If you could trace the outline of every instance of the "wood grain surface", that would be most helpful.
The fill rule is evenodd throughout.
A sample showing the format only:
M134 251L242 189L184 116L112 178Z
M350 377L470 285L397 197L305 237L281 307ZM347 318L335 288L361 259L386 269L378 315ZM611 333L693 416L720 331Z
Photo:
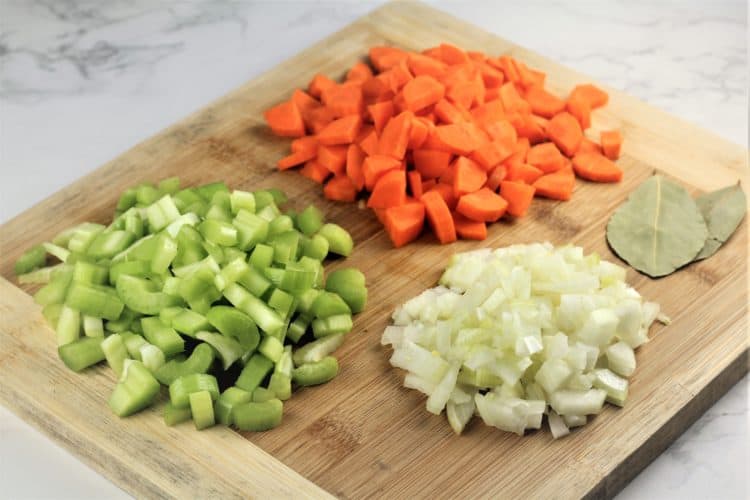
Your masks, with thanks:
M250 189L272 186L284 188L297 208L313 202L353 234L357 247L349 260L331 262L326 268L357 266L366 274L371 300L338 354L342 373L328 385L300 390L285 406L283 426L262 434L240 434L219 426L199 433L188 424L167 428L157 408L124 420L113 416L105 404L115 378L107 367L97 367L80 376L67 370L58 359L53 335L29 295L0 278L0 401L135 496L152 497L334 496L345 497L608 497L617 492L748 370L748 236L747 221L715 256L657 281L630 270L627 279L645 298L659 302L674 322L652 328L652 341L640 348L627 404L622 410L611 407L568 437L554 442L546 430L521 437L489 428L476 419L459 438L453 434L444 418L427 414L422 395L401 387L403 373L389 367L390 350L381 348L379 338L395 306L435 283L452 252L545 240L559 245L571 242L617 262L605 243L604 230L609 214L641 182L655 171L677 178L696 193L741 181L748 190L747 151L610 88L610 105L594 114L592 137L604 128L621 128L624 137L622 184L596 185L579 181L571 202L535 201L527 218L491 225L487 241L439 246L431 235L395 251L370 211L323 200L319 186L292 172L278 173L272 165L288 149L288 141L272 136L262 121L262 111L320 72L338 78L374 44L390 44L419 50L444 41L493 54L509 53L546 72L550 88L562 95L589 78L419 3L392 3L381 8L122 155L0 227L1 274L11 281L12 263L23 250L81 221L108 222L120 191L135 183L179 175L185 185L224 179L233 188Z

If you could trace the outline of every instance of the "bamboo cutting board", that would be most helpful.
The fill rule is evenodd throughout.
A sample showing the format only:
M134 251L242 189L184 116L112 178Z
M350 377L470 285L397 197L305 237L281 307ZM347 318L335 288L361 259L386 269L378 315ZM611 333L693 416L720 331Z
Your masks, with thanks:
M638 350L638 369L631 381L630 399L622 410L611 407L565 439L553 441L546 430L522 438L487 427L476 418L461 437L454 436L444 418L426 413L423 396L401 387L403 374L391 369L379 340L393 307L435 283L450 254L479 247L548 240L555 244L574 243L617 262L605 243L604 230L609 214L636 186L656 170L679 179L698 193L741 181L748 189L747 151L610 88L610 105L594 114L594 130L620 127L626 140L620 164L627 174L618 185L594 185L579 181L572 202L535 201L527 218L492 225L487 241L439 246L431 235L395 251L369 211L324 201L319 186L294 173L277 173L272 166L288 147L288 141L271 136L260 113L320 72L338 78L374 44L391 44L419 50L444 41L493 54L509 53L546 72L550 87L562 96L585 77L447 15L418 4L393 3L383 7L138 146L0 227L2 257L0 292L0 402L49 435L133 495L151 497L322 497L328 493L342 497L607 497L617 492L748 370L747 221L715 256L657 281L629 271L628 280L646 299L657 301L673 319L671 326L652 328L652 341ZM199 433L188 423L171 429L163 425L159 407L122 420L112 415L105 403L115 380L108 367L95 367L82 376L68 371L58 359L53 335L29 295L10 284L12 263L25 248L54 236L61 229L86 220L106 222L122 189L145 180L156 180L178 174L185 185L224 179L231 188L250 189L272 186L284 188L297 208L314 201L333 220L352 232L357 245L351 258L327 267L356 266L366 273L371 301L338 353L341 375L325 386L301 390L285 406L283 426L262 434L240 434L219 426Z

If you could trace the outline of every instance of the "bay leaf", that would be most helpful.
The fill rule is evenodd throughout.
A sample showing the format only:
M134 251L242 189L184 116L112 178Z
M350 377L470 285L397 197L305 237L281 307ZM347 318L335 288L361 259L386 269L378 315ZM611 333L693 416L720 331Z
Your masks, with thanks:
M643 273L654 278L667 275L693 260L704 245L708 234L707 226L696 203L683 187L658 175L654 175L640 185L618 209L614 212L607 225L607 239L614 252L634 268Z
M745 195L739 183L701 196L696 199L696 203L704 218L708 231L708 237L703 248L694 259L701 260L714 254L720 247L735 231L744 217L747 209L747 203Z

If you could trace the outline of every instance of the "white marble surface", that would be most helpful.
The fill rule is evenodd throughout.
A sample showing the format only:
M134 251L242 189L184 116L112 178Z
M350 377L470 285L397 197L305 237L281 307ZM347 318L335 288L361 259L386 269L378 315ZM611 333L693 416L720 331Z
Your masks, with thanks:
M273 2L129 0L1 0L0 11L0 221L5 221L126 149L334 31L376 6L377 2ZM731 141L747 146L747 5L745 0L672 2L592 1L570 2L433 2L440 8L628 92L670 112L708 128ZM622 492L620 498L748 498L748 377L738 384ZM126 494L4 409L0 409L0 496L10 498L126 498Z

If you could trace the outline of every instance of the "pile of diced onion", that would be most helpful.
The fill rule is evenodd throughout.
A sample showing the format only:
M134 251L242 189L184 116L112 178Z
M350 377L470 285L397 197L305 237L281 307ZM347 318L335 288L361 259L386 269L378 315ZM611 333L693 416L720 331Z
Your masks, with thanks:
M386 328L381 343L393 346L392 365L407 371L403 385L427 394L426 410L437 415L446 410L448 421L455 432L460 433L476 413L488 425L521 435L528 429L540 429L545 414L554 439L567 434L570 428L585 425L588 416L600 413L605 401L622 407L628 395L628 379L636 368L634 349L648 340L648 329L654 320L668 321L655 303L644 301L636 290L626 284L624 268L600 259L597 254L585 255L582 248L573 246L555 247L545 243L479 250L455 255L441 278L439 286L429 289L397 308L393 314L393 325Z

